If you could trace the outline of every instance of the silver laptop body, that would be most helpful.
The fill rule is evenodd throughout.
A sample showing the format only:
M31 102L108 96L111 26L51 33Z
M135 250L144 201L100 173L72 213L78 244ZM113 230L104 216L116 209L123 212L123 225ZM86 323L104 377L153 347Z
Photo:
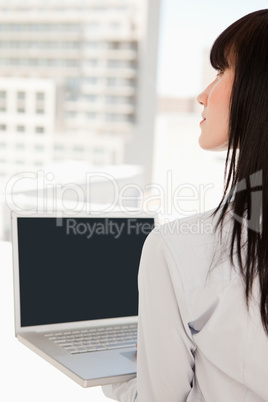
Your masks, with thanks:
M95 386L132 379L136 374L136 339L134 334L137 326L138 302L137 275L142 246L147 236L154 226L154 218L150 216L121 213L106 214L102 216L78 215L59 218L57 214L26 216L22 213L11 212L14 280L15 318L15 333L18 340L56 367L83 387ZM114 337L123 328L132 334L121 339ZM104 345L91 337L97 331ZM83 339L88 333L94 347ZM107 344L107 333L112 334L111 345Z

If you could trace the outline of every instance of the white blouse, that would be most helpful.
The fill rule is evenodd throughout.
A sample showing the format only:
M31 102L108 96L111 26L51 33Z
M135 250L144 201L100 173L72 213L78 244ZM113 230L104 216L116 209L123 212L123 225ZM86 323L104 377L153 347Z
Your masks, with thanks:
M231 225L227 220L222 231L223 238L214 230L217 217L213 219L211 211L184 219L179 219L155 228L146 239L141 258L139 273L139 307L137 377L125 383L103 386L103 392L108 398L123 402L263 402L268 400L268 338L263 329L259 311L259 298L258 285L255 284L249 312L246 307L244 286L238 269L231 266L228 254Z

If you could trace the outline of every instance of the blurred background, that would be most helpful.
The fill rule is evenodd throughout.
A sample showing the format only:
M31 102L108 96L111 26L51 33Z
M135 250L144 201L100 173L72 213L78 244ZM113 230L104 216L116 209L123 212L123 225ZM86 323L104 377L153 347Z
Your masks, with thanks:
M160 222L213 208L220 199L223 181L223 169L225 154L206 152L198 148L199 125L202 108L196 103L196 95L216 76L209 63L209 50L214 40L225 27L246 13L268 6L267 0L233 2L228 0L221 4L211 1L145 0L32 0L1 0L0 7L0 240L10 240L9 209L43 212L48 210L63 209L76 212L86 208L104 211L112 205L140 208L157 214Z
M157 214L160 222L210 209L217 205L221 197L223 182L225 152L211 153L198 148L199 127L202 108L196 103L196 97L216 76L209 63L209 51L215 39L228 25L249 12L268 7L268 0L227 0L223 2L190 0L74 0L0 0L0 240L10 242L9 209L21 210L25 209L31 213L65 208L69 211L92 210L107 211L111 205L140 208ZM59 397L83 400L104 400L100 389L82 390L47 364L47 373L60 377ZM0 273L7 275L8 287L4 277L1 281L2 306L6 306L6 318L12 328L11 271ZM16 364L16 378L23 369L23 360L7 363L6 386L12 388L9 401L14 400L16 390L11 387ZM33 366L42 359L21 348L18 352L34 360ZM38 395L39 400L56 399L50 388L42 395ZM1 258L11 266L9 242ZM33 387L28 396L29 402L37 397ZM21 383L22 395L30 390Z

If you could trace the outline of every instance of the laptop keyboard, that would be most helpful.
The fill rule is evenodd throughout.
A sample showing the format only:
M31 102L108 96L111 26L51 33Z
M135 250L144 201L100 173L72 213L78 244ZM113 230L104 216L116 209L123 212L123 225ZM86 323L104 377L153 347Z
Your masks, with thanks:
M71 331L54 332L44 334L44 336L65 349L71 354L85 353L90 352L131 347L135 347L137 343L137 324L129 324L131 325L114 326L84 329Z

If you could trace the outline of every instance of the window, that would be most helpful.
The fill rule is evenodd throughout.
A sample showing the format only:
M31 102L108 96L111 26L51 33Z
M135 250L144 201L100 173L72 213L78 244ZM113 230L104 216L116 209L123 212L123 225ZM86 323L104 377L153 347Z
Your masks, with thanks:
M98 96L96 95L85 95L85 100L91 103L93 103L97 101L98 100Z
M76 77L71 77L66 79L65 88L65 94L66 100L77 100L78 96L79 98L80 90L80 86L81 82L80 78Z
M87 30L90 33L98 31L100 27L100 24L97 22L93 22L89 24L88 23Z
M18 92L17 93L17 112L20 113L25 113L25 100L26 96L25 92L21 91L20 91Z
M118 42L107 42L107 48L110 49L116 49L120 48L120 43Z
M96 67L98 64L98 60L96 59L89 59L85 61L85 66L92 67Z
M68 67L78 67L79 65L78 61L76 60L70 60L68 59L64 61L64 65Z
M35 145L34 149L39 152L45 151L44 150L44 146L42 145Z
M25 126L21 125L19 125L16 127L16 131L18 132L22 132L20 133L25 132Z
M119 120L119 116L115 114L107 114L106 117L106 121L117 121Z
M110 121L125 122L132 122L133 120L132 116L121 114L111 113L106 115L106 121Z
M64 151L65 149L65 147L63 145L59 144L55 144L54 147L55 150L58 151Z
M93 120L96 119L97 115L96 113L92 112L87 112L86 115L89 120Z
M128 85L130 81L128 79L120 78L111 77L107 79L107 85L110 86L126 86Z
M45 132L44 127L38 126L36 127L35 128L35 133L42 134Z
M24 100L25 98L25 92L20 91L18 92L17 93L17 99L20 100Z
M119 30L121 26L122 25L118 22L114 22L110 23L110 28L115 31Z
M87 84L92 85L97 85L99 83L99 79L95 77L87 77L85 81Z
M28 64L28 59L20 58L18 64L19 66L23 66L23 67L28 65L29 63Z
M91 41L86 43L86 48L91 49L95 49L99 47L100 45L100 43L95 41Z
M120 60L108 60L107 62L107 66L110 67L120 67L122 63L122 61Z
M109 104L124 104L128 102L126 100L127 98L116 96L107 96L106 99L106 103Z
M68 111L66 114L67 118L73 119L77 117L78 115L78 113L74 111Z
M39 106L37 106L36 111L37 114L44 114L44 108L43 108Z
M80 152L84 152L84 147L82 146L76 146L75 148L74 146L74 151L77 152L82 153Z
M135 42L122 42L120 46L121 49L132 50L136 50L137 48L137 43Z
M36 100L39 101L44 101L45 99L45 93L43 92L37 92L36 95Z
M0 25L0 30L3 31L9 31L11 29L11 25L6 23L4 23Z
M30 66L37 66L38 64L38 60L33 58L34 59L29 59L28 63L29 63ZM16 63L18 66L19 63L20 62Z
M21 150L25 148L25 144L21 143L17 143L19 144L16 144L16 149Z

